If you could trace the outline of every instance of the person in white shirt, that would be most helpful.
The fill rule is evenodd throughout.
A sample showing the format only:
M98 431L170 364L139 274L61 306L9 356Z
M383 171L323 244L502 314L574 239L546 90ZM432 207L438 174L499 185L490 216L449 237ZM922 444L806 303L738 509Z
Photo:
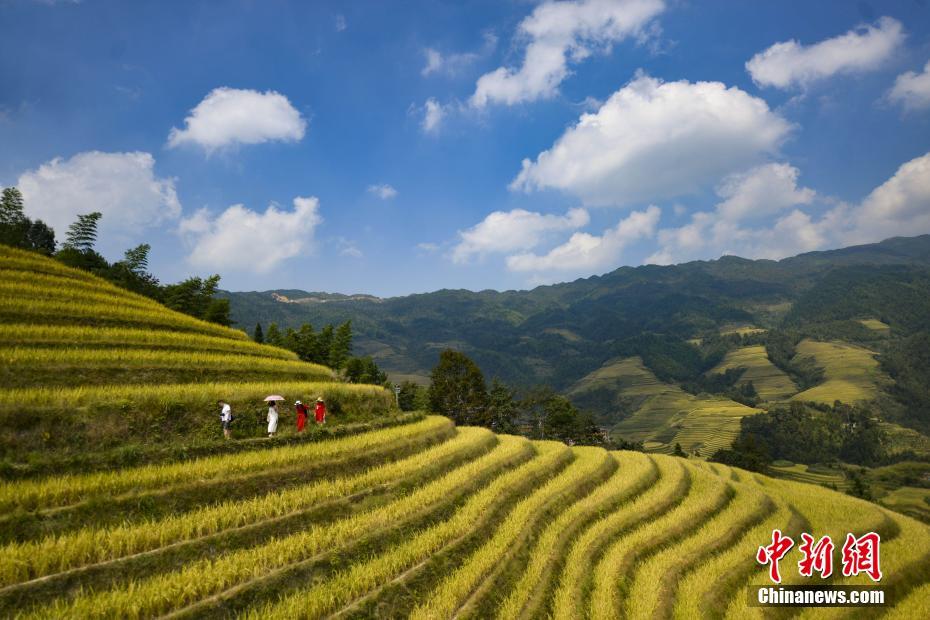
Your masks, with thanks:
M218 403L221 407L221 412L220 417L225 439L231 439L231 423L233 418L230 405L224 401L220 400Z
M277 429L278 417L277 402L271 401L268 411L267 417L269 437L274 437Z

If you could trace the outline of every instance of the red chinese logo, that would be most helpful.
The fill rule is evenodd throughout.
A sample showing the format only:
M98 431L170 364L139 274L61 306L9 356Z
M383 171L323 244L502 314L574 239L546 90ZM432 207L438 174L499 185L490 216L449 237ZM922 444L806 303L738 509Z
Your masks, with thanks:
M858 538L848 533L842 549L842 573L846 578L864 573L877 582L883 579L880 564L880 535L874 532L870 532ZM835 546L830 536L824 536L817 541L810 533L802 533L798 549L802 556L798 564L799 574L804 577L812 577L816 571L824 579L833 575L833 553ZM772 542L768 545L759 547L755 558L759 564L769 565L769 575L772 582L780 584L782 580L778 563L794 545L794 540L777 529L772 531Z
M784 557L794 544L794 541L789 537L783 536L780 530L777 529L772 532L772 543L767 546L759 547L756 558L759 563L764 565L769 564L770 579L775 583L781 583L781 576L779 570L778 562Z
M826 535L814 544L814 537L807 533L801 533L802 543L798 548L804 557L798 563L800 575L807 577L811 577L814 571L819 572L822 578L828 578L833 572L833 554L834 545L830 537Z
M879 552L880 540L879 534L871 532L857 539L852 533L848 534L842 549L842 559L843 565L842 572L844 576L854 576L864 572L874 581L880 581L882 577Z

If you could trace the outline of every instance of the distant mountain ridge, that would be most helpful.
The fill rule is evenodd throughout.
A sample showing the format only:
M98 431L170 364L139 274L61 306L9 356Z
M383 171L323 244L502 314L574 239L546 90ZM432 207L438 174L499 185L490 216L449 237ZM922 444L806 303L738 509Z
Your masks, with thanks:
M756 324L767 327L782 323L799 300L805 308L805 297L835 269L865 264L879 269L878 277L893 281L930 268L930 234L826 251L812 252L780 260L752 260L731 256L670 266L622 267L606 274L522 291L473 291L445 289L430 293L388 298L288 290L224 293L231 301L231 316L238 325L250 331L257 322L297 327L305 321L316 325L352 319L357 353L371 355L394 376L424 376L435 362L438 351L447 346L459 348L476 359L486 373L519 384L547 382L563 388L618 354L615 343L642 333L664 334L677 338L690 338L706 330L737 323ZM880 273L893 265L904 269L894 273ZM273 295L285 296L293 304L277 300ZM862 309L871 314L880 313L881 308ZM797 321L810 321L810 317L793 317Z

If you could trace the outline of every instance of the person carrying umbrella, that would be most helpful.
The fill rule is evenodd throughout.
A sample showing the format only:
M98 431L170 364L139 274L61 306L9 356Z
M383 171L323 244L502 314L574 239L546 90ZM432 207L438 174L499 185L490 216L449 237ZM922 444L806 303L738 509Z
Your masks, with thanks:
M303 432L307 419L309 411L308 407L299 400L295 401L295 406L297 417L297 433Z
M317 424L324 424L326 415L326 407L324 401L322 397L318 397L316 401L315 408L315 420Z
M284 397L277 395L273 395L265 398L265 401L270 403L267 415L267 419L268 425L267 430L270 439L275 436L277 429L279 414L278 416L277 401L284 401Z

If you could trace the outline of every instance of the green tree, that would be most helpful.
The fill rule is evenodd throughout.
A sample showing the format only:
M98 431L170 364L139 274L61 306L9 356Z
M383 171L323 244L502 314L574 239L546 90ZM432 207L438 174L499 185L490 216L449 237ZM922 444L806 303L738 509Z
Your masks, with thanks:
M142 244L134 248L127 250L124 255L124 259L111 265L105 270L98 270L99 274L116 284L134 292L156 299L161 300L162 296L162 290L157 279L151 274L147 272L150 247L148 244Z
M283 347L291 351L297 352L299 348L298 332L290 327L286 327L283 339Z
M345 365L345 377L348 382L353 383L360 383L382 385L387 382L387 375L381 370L370 356L356 357L349 358Z
M432 371L429 392L430 410L453 419L456 423L488 426L487 413L488 397L484 377L477 365L463 353L451 349L447 349L440 354L439 362Z
M341 370L349 356L351 349L352 336L351 321L347 321L338 327L334 334L330 345L328 359L328 365L335 370Z
M56 247L55 234L53 230L41 220L37 220L31 221L27 220L29 223L26 239L26 248L36 251L49 256L54 254Z
M137 275L141 275L146 273L148 268L148 258L151 246L146 243L135 247L126 251L122 262L129 271Z
M213 298L209 302L206 311L202 317L204 320L226 326L230 326L232 323L230 316L230 299Z
M220 276L216 274L205 279L197 277L192 277L179 283L166 286L163 292L164 304L170 308L202 319L226 325L230 325L229 312L229 299L213 298L218 290Z
M530 426L529 436L534 439L542 439L546 437L544 426L547 414L546 407L549 401L559 395L549 386L536 386L528 391L518 403L519 417Z
M268 344L279 347L283 346L283 338L276 322L272 322L269 326L265 340Z
M96 242L98 231L97 232L98 223L102 216L101 212L91 212L93 213L78 215L78 220L71 224L66 235L66 239L64 243L64 248L72 249L81 252L88 252L93 250Z
M418 409L418 400L422 400L420 393L425 391L422 387L415 383L409 380L401 383L398 395L398 402L399 406L402 411L413 411Z
M257 323L253 332L253 340L258 343L264 343L265 341L263 332L262 327L260 323Z
M22 196L18 189L14 187L3 188L0 198L0 243L35 251L50 255L55 252L55 236L53 230L40 220L31 221L24 213L24 205Z
M15 187L8 187L3 189L0 199L0 224L7 225L16 225L22 223L25 219L23 198L21 192Z
M297 353L301 360L308 361L314 361L314 356L317 346L316 335L312 326L310 323L303 323L298 332L298 348Z
M328 364L334 338L334 326L330 324L323 327L316 338L316 345L314 353L310 361L321 364Z
M678 457L687 458L687 454L684 452L680 443L676 442L672 455Z
M514 392L502 382L494 378L488 394L488 408L487 419L491 428L497 433L515 433L517 429L518 408L515 401Z

